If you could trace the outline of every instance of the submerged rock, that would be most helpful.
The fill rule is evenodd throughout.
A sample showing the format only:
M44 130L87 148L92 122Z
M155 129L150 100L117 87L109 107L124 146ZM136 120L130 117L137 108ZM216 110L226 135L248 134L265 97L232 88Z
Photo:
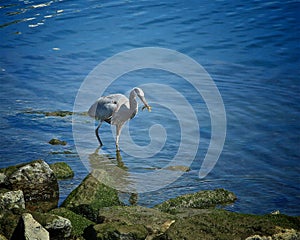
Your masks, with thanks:
M98 221L97 216L98 210L105 207L122 205L118 196L118 192L114 189L100 182L91 174L89 174L76 189L71 192L71 193L62 204L62 206L84 216L93 221Z
M191 170L190 167L186 166L178 165L176 166L169 166L165 168L165 170L176 171L189 172Z
M21 240L19 239L31 240L35 239L42 240L50 240L49 233L45 228L33 218L31 214L27 213L24 213L21 218L19 223L11 239L12 240Z
M54 138L50 140L49 143L49 144L54 145L63 145L63 146L68 144L66 143L68 142L57 139Z
M7 191L0 193L0 210L8 209L9 210L17 208L24 209L25 209L25 202L23 192L20 190L16 190L18 191Z
M5 169L4 172L7 176L5 180L5 185L8 189L16 191L21 189L24 195L25 203L26 208L33 211L37 210L45 212L57 207L59 195L58 188L58 183L56 178L53 172L50 168L49 165L42 160L37 160L26 164L20 165Z
M74 173L70 166L67 163L63 162L57 162L49 165L52 170L53 170L54 174L55 175L57 179L63 179L72 178L74 175Z
M198 208L200 209L214 207L217 205L229 204L234 202L237 198L234 193L231 192L223 189L217 189L215 190L210 190L200 191L195 193L183 195L166 201L160 204L155 206L155 208L162 210L161 211L173 213L182 208Z
M45 116L49 116L62 117L73 115L73 112L69 111L55 111L51 112L44 112Z

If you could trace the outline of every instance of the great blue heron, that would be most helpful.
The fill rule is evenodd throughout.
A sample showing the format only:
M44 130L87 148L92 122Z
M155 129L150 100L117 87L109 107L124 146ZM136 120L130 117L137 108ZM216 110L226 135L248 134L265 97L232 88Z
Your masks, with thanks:
M135 87L130 91L129 99L122 94L113 94L106 96L101 97L92 105L88 111L89 116L99 120L99 124L95 131L98 140L101 148L102 144L103 145L101 140L99 136L99 132L98 131L103 121L104 121L112 125L116 125L116 146L117 152L119 149L119 138L123 124L127 121L131 119L137 114L138 110L138 104L136 100L136 95L140 98L144 105L142 109L143 111L146 107L150 113L151 108L148 104L144 96L144 93L141 88Z

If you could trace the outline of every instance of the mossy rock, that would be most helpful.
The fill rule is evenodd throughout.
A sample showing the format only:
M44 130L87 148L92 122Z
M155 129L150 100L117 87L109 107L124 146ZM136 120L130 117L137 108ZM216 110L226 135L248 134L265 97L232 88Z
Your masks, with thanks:
M73 115L73 112L69 111L55 111L51 112L44 112L45 116L49 116L62 117Z
M51 139L48 143L52 145L63 145L64 146L68 144L66 143L68 142L64 141L58 139L52 138L54 139Z
M91 226L95 225L95 223L84 217L69 210L65 208L58 208L50 211L49 213L53 214L66 218L70 220L72 225L72 235L74 238L80 238L88 227Z
M214 190L205 190L190 194L186 194L166 201L154 207L162 211L172 213L176 213L178 209L185 208L197 208L199 209L210 208L214 207L218 205L223 205L233 203L237 198L234 193L231 192L224 189L218 189Z
M169 166L165 168L165 170L176 171L189 172L191 170L190 167L181 165L177 165L175 166Z
M15 191L21 189L24 195L25 205L26 209L33 211L36 210L46 212L56 207L57 207L59 195L58 183L56 178L52 170L46 162L40 159L39 160L35 160L28 163L17 165L0 170L6 175L4 184L5 188Z
M103 208L99 213L99 219L102 219L103 224L114 223L118 223L122 225L127 227L140 225L144 227L148 231L148 235L158 236L165 232L169 227L171 225L176 221L177 217L167 213L162 212L156 209L152 209L139 206L113 206L115 207ZM101 231L105 231L102 228Z
M112 206L118 206L123 204L119 201L118 192L114 189L100 182L91 174L89 174L76 189L74 189L61 205L61 206L69 209L75 212L84 216L89 217L91 212L98 212L102 208ZM95 220L92 216L91 220Z
M63 162L57 162L49 165L57 179L63 179L72 178L74 175L74 173L70 166L67 163Z
M14 231L18 224L20 217L24 211L22 209L18 209L8 210L5 209L0 211L0 236L1 234L4 236L8 239L10 239L12 236Z
M178 239L194 240L196 235L198 239L245 239L250 236L256 235L267 236L271 236L279 232L279 229L294 229L299 232L300 228L300 217L291 217L283 215L263 215L265 216L235 213L219 209L209 209L211 210L206 210L199 214L192 216L178 219L164 234L161 239L165 239L180 240Z
M0 240L7 240L7 238L1 234L0 235Z
M92 240L118 240L122 239L131 240L143 240L147 238L148 232L146 228L142 225L140 224L132 225L128 225L116 222L112 222L114 223L108 223L100 224L96 225L89 229L89 231L85 233L84 237L87 239Z

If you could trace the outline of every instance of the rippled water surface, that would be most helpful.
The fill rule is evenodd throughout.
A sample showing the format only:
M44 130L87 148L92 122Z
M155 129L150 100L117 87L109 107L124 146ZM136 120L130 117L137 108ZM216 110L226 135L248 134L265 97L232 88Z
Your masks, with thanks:
M99 63L120 52L142 47L159 47L172 49L187 55L203 66L214 80L224 101L227 119L227 134L223 151L214 169L203 179L199 179L198 173L208 147L211 132L210 117L205 103L183 79L170 73L157 70L146 69L124 75L108 88L107 92L127 93L133 86L151 83L165 83L181 92L194 107L200 126L200 146L190 171L184 174L176 181L162 189L139 195L139 205L152 206L171 197L204 189L225 188L236 193L238 201L228 208L234 211L263 214L276 210L286 214L299 215L300 189L299 185L300 135L299 78L300 74L299 43L300 26L299 15L300 1L107 1L85 1L81 0L63 1L2 1L0 3L0 62L1 100L0 131L1 137L0 168L41 158L48 162L67 161L75 171L75 178L61 182L61 201L78 185L88 172L77 154L72 133L72 116L61 117L45 116L43 112L61 110L71 111L78 91L85 78ZM171 111L167 111L161 103L145 90L148 101L153 103L153 113L139 113L129 126L135 142L141 146L149 144L149 128L154 124L162 124L167 135L166 146L154 157L146 159L133 157L121 150L122 162L115 160L114 141L108 124L101 129L105 145L98 155L93 151L98 147L94 134L83 139L87 147L91 162L100 161L102 157L112 159L110 164L125 167L126 171L141 173L155 171L167 165L176 153L180 138L178 131L179 124ZM51 138L58 138L68 142L67 146L53 146L47 143ZM75 119L83 125L93 125L93 121L83 114Z

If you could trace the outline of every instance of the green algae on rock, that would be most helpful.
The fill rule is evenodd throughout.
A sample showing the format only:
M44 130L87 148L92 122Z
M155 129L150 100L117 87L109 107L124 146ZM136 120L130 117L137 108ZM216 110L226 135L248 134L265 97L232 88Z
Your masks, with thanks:
M183 208L207 208L214 207L218 205L230 204L234 202L237 198L234 193L231 192L224 189L217 189L215 190L205 190L190 194L186 194L166 201L162 203L155 206L155 208L156 208L164 212L175 213L178 209Z
M21 209L16 209L10 210L4 209L0 211L0 234L4 235L7 239L11 239L12 236L18 224L20 217L20 216L23 212L23 210ZM16 211L17 210L19 211Z
M48 143L52 145L63 145L64 146L68 144L66 143L68 142L64 141L58 139L52 138L54 139L51 139Z
M66 218L70 220L72 225L72 230L71 235L78 238L84 234L85 229L89 227L90 226L95 225L95 223L88 219L65 208L62 207L51 210L49 213L53 214Z
M84 216L91 218L91 220L95 221L94 216L95 215L91 216L91 212L92 213L98 212L98 210L104 207L115 206L122 205L120 201L118 196L118 192L114 189L102 183L95 178L92 174L88 174L88 175L77 188L72 191L62 204L62 206Z
M196 235L198 239L245 239L250 236L256 235L269 236L280 233L284 229L293 229L299 233L300 227L300 217L292 217L284 215L274 215L270 214L261 216L259 215L244 214L231 212L219 209L207 209L201 213L188 217L178 219L165 233L162 239L181 240L179 239L194 240ZM272 237L267 239L273 239Z
M131 225L127 225L120 223L117 222L114 222L110 223L98 224L89 229L84 235L85 239L94 240L103 240L114 239L139 240L145 240L148 234L148 232L144 225L139 224Z
M99 211L99 219L101 219L101 224L97 225L93 227L94 234L98 237L95 239L105 239L113 234L117 235L119 234L120 239L124 238L129 239L145 239L147 236L147 239L152 239L161 235L175 222L177 218L170 214L162 212L156 209L152 209L144 207L138 206L114 206L112 207L104 208Z
M74 175L74 173L70 166L67 163L63 162L55 162L57 163L49 164L49 165L52 170L53 170L54 174L55 175L57 179L63 179L72 178Z

